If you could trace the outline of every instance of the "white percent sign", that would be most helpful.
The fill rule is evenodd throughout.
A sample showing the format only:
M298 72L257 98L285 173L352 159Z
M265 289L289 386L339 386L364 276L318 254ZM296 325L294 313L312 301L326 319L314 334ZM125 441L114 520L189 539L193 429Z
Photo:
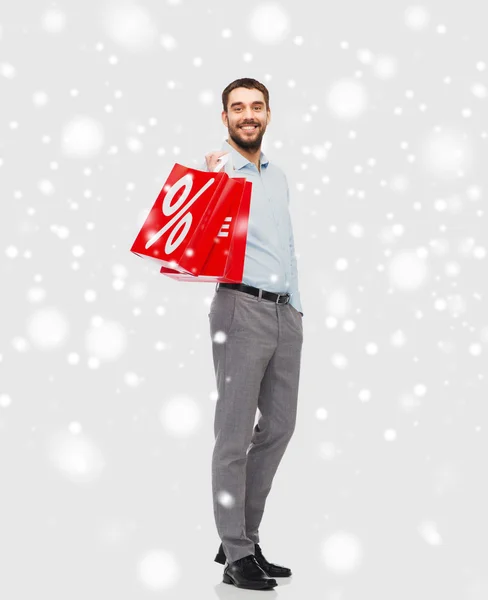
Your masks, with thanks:
M145 248L147 249L151 246L169 229L176 223L167 240L164 250L168 256L183 242L191 226L192 220L192 215L189 210L193 204L214 182L216 178L212 178L184 205L182 209L155 234L146 242ZM171 186L167 192L162 203L162 213L168 217L180 209L187 199L191 191L193 183L193 178L190 174L186 174ZM186 187L177 202L173 206L171 203L175 195L182 187ZM174 239L181 228L180 236L175 240Z

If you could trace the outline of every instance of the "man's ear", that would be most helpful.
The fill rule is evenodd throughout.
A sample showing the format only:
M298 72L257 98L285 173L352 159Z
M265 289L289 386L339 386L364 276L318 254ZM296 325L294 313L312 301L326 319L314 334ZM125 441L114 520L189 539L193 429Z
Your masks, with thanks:
M223 124L227 127L228 125L227 120L228 122L228 117L226 112L224 111L222 111L222 120Z

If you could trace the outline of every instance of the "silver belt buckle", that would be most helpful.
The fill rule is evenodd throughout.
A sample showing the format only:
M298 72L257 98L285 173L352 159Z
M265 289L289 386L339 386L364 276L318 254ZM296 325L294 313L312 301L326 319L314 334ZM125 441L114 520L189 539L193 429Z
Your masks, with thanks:
M280 296L288 296L287 301L283 304L287 304L289 302L289 298L288 294L284 293L286 294L280 294L278 293L276 302L278 305Z

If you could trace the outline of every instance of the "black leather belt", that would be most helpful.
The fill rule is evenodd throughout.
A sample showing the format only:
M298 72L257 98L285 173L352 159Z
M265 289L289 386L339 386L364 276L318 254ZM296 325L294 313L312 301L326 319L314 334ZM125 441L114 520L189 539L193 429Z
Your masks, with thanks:
M219 287L223 287L232 289L236 289L259 297L260 296L265 299L272 301L278 304L285 304L289 303L290 299L290 294L288 293L279 294L259 289L255 287L240 283L224 283L218 282L216 287L216 291L218 291Z

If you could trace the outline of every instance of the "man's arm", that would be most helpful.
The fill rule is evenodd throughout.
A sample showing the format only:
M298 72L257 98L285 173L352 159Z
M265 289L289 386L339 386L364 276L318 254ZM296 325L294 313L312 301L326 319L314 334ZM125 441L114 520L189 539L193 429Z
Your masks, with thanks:
M291 297L290 302L294 308L300 312L303 317L299 288L297 264L295 253L294 242L293 228L290 214L290 229L289 242L291 261L291 274L290 291ZM290 206L290 196L288 182L287 183L287 193L288 211Z

